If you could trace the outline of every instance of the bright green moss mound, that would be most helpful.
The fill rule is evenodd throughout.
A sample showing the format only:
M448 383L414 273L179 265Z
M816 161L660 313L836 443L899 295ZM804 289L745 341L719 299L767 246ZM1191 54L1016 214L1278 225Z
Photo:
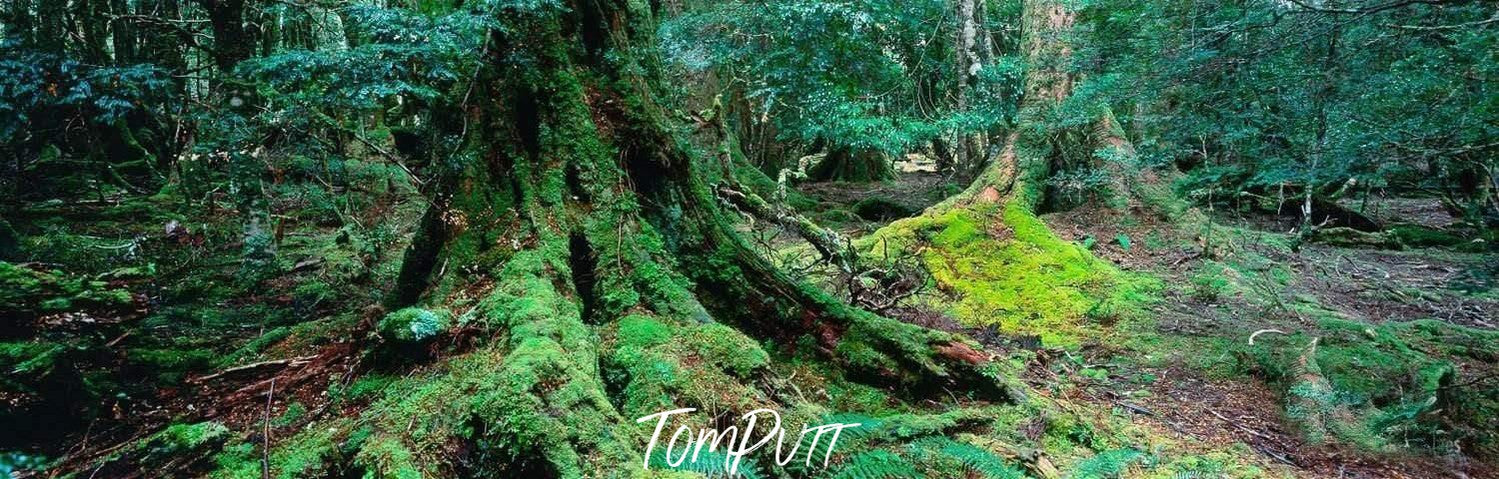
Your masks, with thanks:
M956 208L941 214L924 216L897 222L860 242L860 248L876 259L887 250L892 258L901 252L921 248L920 257L935 281L937 289L952 299L937 302L962 323L972 326L994 326L1007 333L1039 335L1046 345L1065 346L1077 345L1083 337L1107 331L1096 323L1109 323L1133 312L1147 301L1152 280L1125 274L1106 261L1099 260L1082 247L1056 237L1041 219L1022 207L1014 206L998 211Z
M412 307L399 310L385 316L378 325L380 336L388 340L404 343L419 343L436 337L448 329L451 325L451 315L446 312Z

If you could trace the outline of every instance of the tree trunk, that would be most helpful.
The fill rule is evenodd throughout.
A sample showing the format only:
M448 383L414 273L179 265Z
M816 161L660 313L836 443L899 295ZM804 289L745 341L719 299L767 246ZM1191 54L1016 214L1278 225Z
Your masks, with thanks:
M808 176L811 181L835 181L858 182L884 181L896 178L892 163L884 153L876 150L855 150L848 147L835 147L818 163L809 170Z
M998 157L989 163L965 192L943 203L944 208L960 203L988 203L1011 204L1027 210L1035 210L1044 200L1044 185L1063 146L1056 139L1064 136L1065 131L1058 128L1052 118L1056 107L1070 96L1076 81L1068 70L1074 48L1068 40L1076 15L1062 2L1055 0L1026 0L1021 15L1022 36L1020 41L1028 67L1024 82L1017 129L1006 135ZM1138 165L1135 150L1106 104L1090 132L1082 132L1088 139L1086 146L1093 149L1094 166L1109 175L1109 190L1103 206L1122 211L1131 206L1144 206L1167 217L1176 218L1188 211L1187 206L1173 195L1166 180Z
M515 460L484 473L537 473L567 477L596 476L639 466L640 441L629 419L707 399L610 349L620 328L641 322L664 323L682 334L715 325L726 338L754 337L832 360L857 377L909 386L907 392L932 391L941 384L1004 398L1008 391L979 372L986 358L966 339L909 325L858 310L788 276L752 250L739 235L708 179L721 177L717 162L684 149L662 108L656 61L641 54L652 43L653 22L640 3L575 1L563 9L520 10L509 6L496 13L523 27L495 33L471 103L466 153L447 163L434 184L433 202L402 269L400 289L389 300L390 307L474 305L467 324L506 332L504 339L482 345L459 362L503 358L475 373L496 379L471 381L470 397L500 399L499 406L460 401L422 412L492 426L473 442ZM755 389L754 372L711 363L695 366L724 387ZM397 439L426 465L451 463L444 448L425 449ZM403 437L405 418L375 435ZM753 356L759 347L749 340L739 354ZM672 339L691 345L691 335ZM465 374L455 367L449 378Z
M1031 211L1042 201L1044 181L1049 173L1053 147L1051 140L1055 133L1047 121L1053 109L1071 94L1073 81L1066 69L1073 47L1065 40L1076 15L1058 0L1025 0L1021 14L1022 26L1022 47L1025 52L1028 70L1024 79L1018 129L1006 135L999 155L985 167L965 191L934 207L939 211L965 204L978 203L1012 204Z
M217 67L225 74L231 73L238 63L252 57L255 50L255 44L244 24L245 0L197 0L208 10L209 18L213 33L213 42L212 57Z
M137 39L132 21L122 18L112 19L109 25L111 31L114 59L117 64L132 64L137 62ZM110 0L110 10L116 15L128 15L133 13L130 7L131 2L124 0Z
M38 1L37 6L35 44L40 51L57 54L65 54L67 33L67 1Z
M242 239L245 270L252 279L271 269L275 260L276 247L264 180L266 170L262 156L266 152L263 147L250 139L242 139L221 152L229 160L231 187L238 211L242 218ZM238 64L251 58L256 50L256 44L245 24L246 0L198 0L208 11L213 37L212 58L220 74L219 94L220 108L228 114L251 119L256 113L257 101L253 87L237 78L234 71Z
M982 18L978 17L980 10L976 4L976 0L957 0L955 16L956 20L954 49L955 87L955 110L964 111L968 109L974 80L984 65L979 51L980 25ZM970 173L982 165L985 158L981 140L977 134L965 131L959 131L953 154L956 168L965 173Z

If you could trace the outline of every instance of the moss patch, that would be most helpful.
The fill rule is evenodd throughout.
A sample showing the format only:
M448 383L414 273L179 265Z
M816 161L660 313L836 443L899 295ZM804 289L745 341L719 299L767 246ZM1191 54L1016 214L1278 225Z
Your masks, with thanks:
M962 323L972 326L994 326L1007 333L1039 335L1047 346L1075 346L1085 337L1103 332L1095 325L1138 310L1148 299L1153 283L1147 278L1130 275L1095 257L1079 245L1057 238L1037 216L1016 205L997 211L954 209L942 214L899 221L857 243L869 255L879 258L888 244L890 252L918 250L938 289L951 299L937 302Z

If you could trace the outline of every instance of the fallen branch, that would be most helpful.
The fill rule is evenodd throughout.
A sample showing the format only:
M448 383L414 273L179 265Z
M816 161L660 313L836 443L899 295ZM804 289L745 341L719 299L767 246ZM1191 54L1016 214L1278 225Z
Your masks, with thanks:
M316 355L293 358L258 362L226 369L222 371L193 379L189 382L202 382L230 374L270 366L291 366L303 364L316 358Z
M750 215L792 230L805 239L817 250L824 260L830 261L846 273L851 273L856 262L856 257L848 241L839 234L821 226L785 206L773 205L751 191L721 185L718 189L720 197L736 208Z

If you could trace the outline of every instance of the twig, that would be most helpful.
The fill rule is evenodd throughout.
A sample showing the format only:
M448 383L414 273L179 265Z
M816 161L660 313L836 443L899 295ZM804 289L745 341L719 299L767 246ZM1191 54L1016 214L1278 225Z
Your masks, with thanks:
M262 468L262 479L271 479L269 458L271 443L271 437L270 416L272 408L275 389L275 378L272 378L267 396L266 406L263 418Z
M267 366L284 365L294 365L306 362L316 358L316 355L288 359L274 360L259 362L231 368L212 374L193 379L192 382L201 382L213 379L222 376L238 372Z
M1236 428L1254 436L1271 442L1280 443L1277 439L1263 433L1254 430L1242 425L1211 409L1207 409L1208 412L1223 421Z

